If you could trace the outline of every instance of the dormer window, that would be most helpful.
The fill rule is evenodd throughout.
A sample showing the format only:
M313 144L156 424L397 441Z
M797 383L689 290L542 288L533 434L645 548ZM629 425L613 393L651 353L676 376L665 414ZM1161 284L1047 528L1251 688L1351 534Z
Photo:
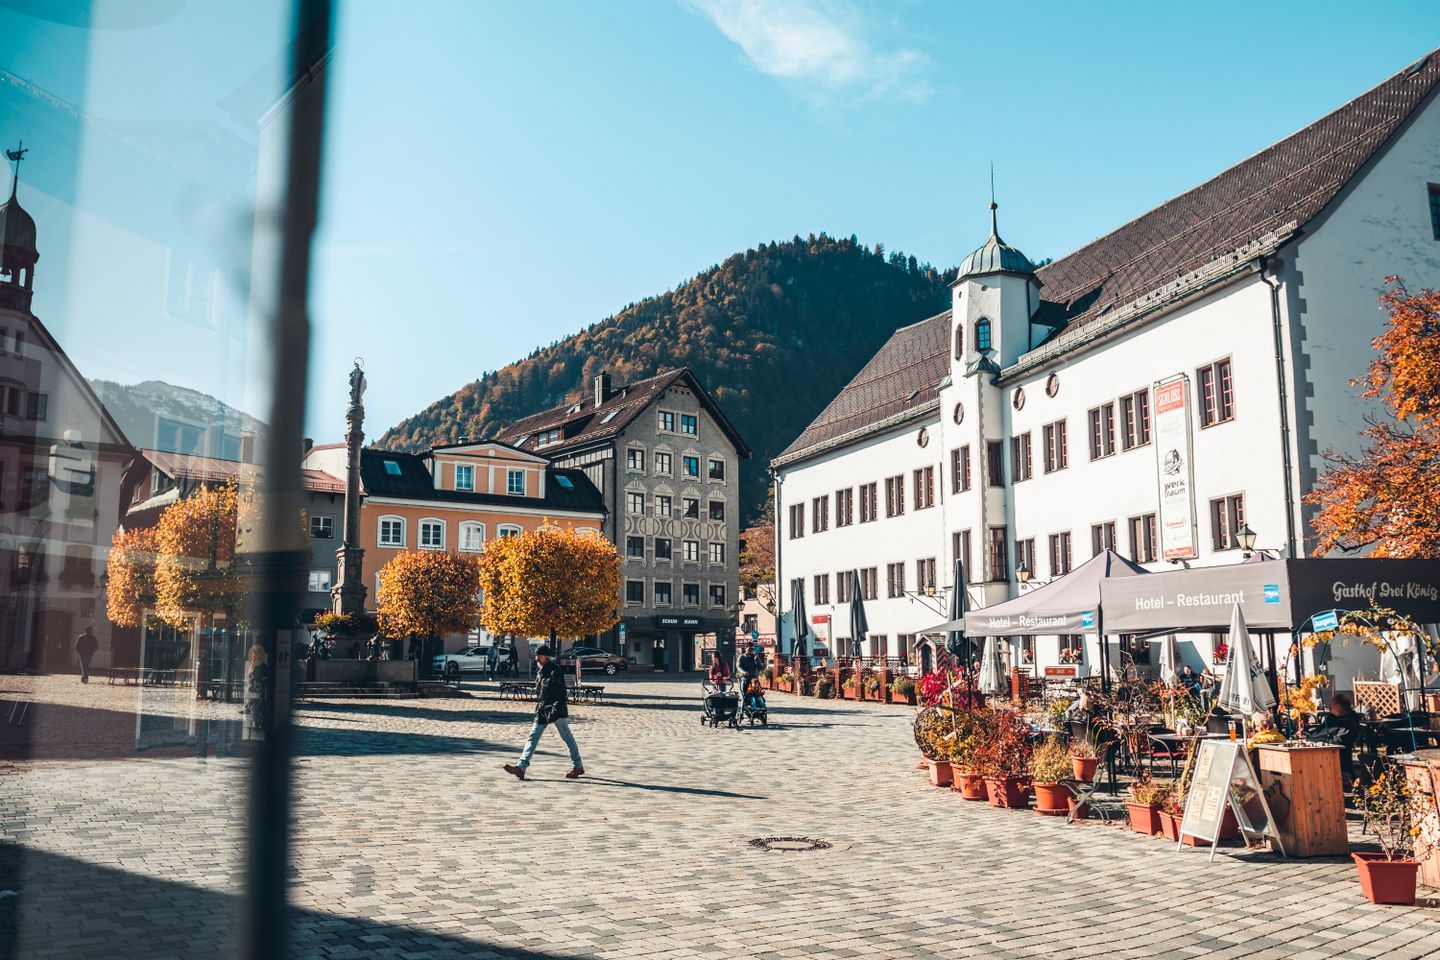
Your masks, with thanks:
M975 323L975 339L977 351L983 354L992 349L991 334L991 328L990 321L986 318L982 317Z
M511 495L517 495L521 496L525 495L525 475L523 471L512 469L507 471L507 493Z
M455 467L455 489L458 491L474 491L474 469L473 465L465 465L457 464Z

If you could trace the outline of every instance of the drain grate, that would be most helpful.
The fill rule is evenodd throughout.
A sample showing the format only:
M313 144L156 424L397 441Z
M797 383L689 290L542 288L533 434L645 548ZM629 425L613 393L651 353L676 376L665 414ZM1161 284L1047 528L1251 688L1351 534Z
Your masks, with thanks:
M788 852L806 852L832 849L832 843L818 839L803 837L764 837L753 839L749 842L751 846L765 851Z

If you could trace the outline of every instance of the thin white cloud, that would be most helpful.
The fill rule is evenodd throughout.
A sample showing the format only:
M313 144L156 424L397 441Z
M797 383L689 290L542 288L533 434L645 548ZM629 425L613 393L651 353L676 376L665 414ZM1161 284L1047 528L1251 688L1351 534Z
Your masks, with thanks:
M923 52L904 48L888 51L876 50L867 35L873 31L862 11L847 0L681 0L714 23L721 33L740 47L751 64L762 73L795 84L812 95L827 97L834 94L895 95L922 100L931 90L920 75L931 62Z

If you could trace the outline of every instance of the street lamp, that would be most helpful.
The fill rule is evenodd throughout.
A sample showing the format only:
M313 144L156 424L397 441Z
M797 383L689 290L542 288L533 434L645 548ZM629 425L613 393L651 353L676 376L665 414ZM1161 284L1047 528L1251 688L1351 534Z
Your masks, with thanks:
M1022 560L1017 567L1015 571L1016 577L1018 582L1023 585L1028 583L1031 578L1031 572L1026 563Z
M1249 558L1252 554L1257 537L1256 533L1249 527L1248 523L1242 523L1242 525L1236 534L1236 539L1243 552L1244 558Z

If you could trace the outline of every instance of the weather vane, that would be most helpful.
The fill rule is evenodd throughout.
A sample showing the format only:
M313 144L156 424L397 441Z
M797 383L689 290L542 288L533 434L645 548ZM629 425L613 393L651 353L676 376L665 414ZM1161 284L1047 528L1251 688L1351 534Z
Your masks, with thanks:
M14 184L18 183L18 176L20 164L23 160L26 153L28 153L28 149L23 147L23 139L17 145L17 149L11 150L5 150L7 158L14 164L14 170L12 184L12 194L14 191Z

